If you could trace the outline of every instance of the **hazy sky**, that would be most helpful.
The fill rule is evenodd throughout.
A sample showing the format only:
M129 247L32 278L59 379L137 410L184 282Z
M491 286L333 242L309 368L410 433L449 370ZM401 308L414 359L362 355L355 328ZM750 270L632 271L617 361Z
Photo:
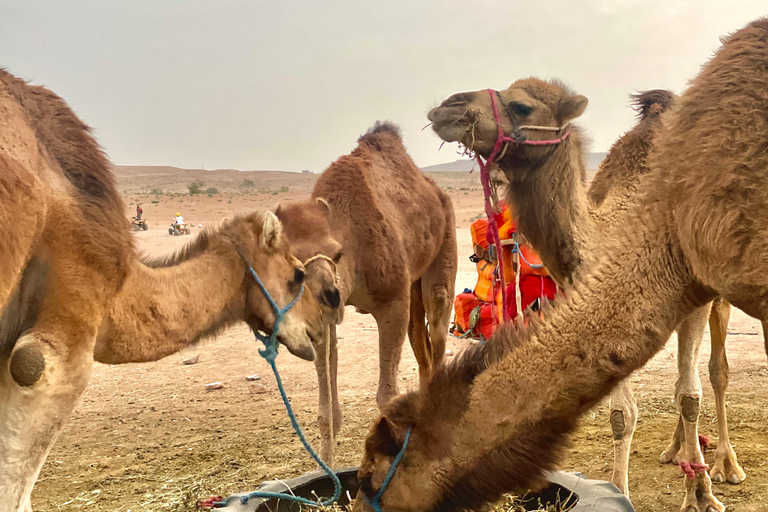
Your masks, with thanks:
M492 87L505 88L515 79L527 76L562 79L591 101L580 123L594 140L593 151L603 151L633 123L627 95L643 88L670 88L679 93L719 45L719 38L768 13L766 0L725 1L539 0L459 1L407 0L359 1L225 0L50 0L0 0L0 64L12 73L55 90L91 126L115 163L190 167L319 171L354 147L357 137L379 118L399 123L411 155L420 166L456 160L456 145L442 147L431 130L422 131L428 110L454 92Z

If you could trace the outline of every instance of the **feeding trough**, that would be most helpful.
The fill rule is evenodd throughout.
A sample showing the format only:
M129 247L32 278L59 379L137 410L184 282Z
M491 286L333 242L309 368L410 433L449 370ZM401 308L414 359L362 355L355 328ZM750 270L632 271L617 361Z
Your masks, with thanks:
M543 506L559 504L565 510L572 512L634 512L631 502L610 482L588 479L585 475L578 473L555 472L548 475L552 484L542 492L526 496L523 505L527 510L538 510ZM282 481L266 481L259 486L258 490L268 492L284 492L312 500L325 499L333 495L334 487L332 480L322 471L317 471L295 478ZM247 493L232 495L225 500L227 506L215 510L227 512L298 512L306 506L284 500L256 498L252 498L244 505L239 498ZM357 467L341 469L337 473L342 485L342 493L338 503L342 506L348 505L350 496L354 500L358 490Z

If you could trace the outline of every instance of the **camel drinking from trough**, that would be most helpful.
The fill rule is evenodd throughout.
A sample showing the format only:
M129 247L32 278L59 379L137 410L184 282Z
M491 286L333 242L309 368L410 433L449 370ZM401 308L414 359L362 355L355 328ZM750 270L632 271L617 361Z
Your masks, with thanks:
M768 320L768 262L765 257L768 240L768 151L768 99L755 91L764 91L768 83L768 19L760 19L723 40L722 47L691 83L659 134L636 200L594 254L594 260L545 314L545 319L525 329L502 328L489 343L471 348L432 379L427 390L404 395L388 404L369 432L359 475L363 484L355 506L363 511L378 492L381 510L463 510L499 498L503 492L525 491L557 464L580 417L659 351L681 322L719 296L761 321ZM486 159L492 154L499 134L487 91L482 112L471 114L463 104L476 98L456 97L440 106L442 113L435 129L444 140L468 142L474 137L473 149ZM525 145L509 118L500 119L502 133L519 141L498 162L531 165L580 141L576 126L560 145ZM556 129L580 114L586 104L586 98L553 88L541 105L554 114ZM724 507L696 489L697 481L686 479L687 494L682 511L719 512ZM403 454L386 488L381 488L398 452ZM525 134L532 142L552 137L551 131ZM703 464L699 450L684 454L692 464ZM688 402L692 419L698 412L698 402Z
M0 69L0 261L0 412L0 505L10 512L31 512L30 495L44 460L87 384L94 358L107 363L154 360L175 352L236 321L244 320L254 329L270 333L276 319L266 299L246 271L241 254L250 262L279 306L288 304L301 289L304 268L290 253L278 219L268 211L236 218L219 230L207 232L174 257L151 268L141 263L136 253L108 161L86 127L60 98L42 87L34 87ZM281 323L280 340L290 351L306 359L314 358L313 341L322 334L321 311L312 294L305 294ZM211 290L211 275L218 276L218 288Z
M397 127L389 123L378 123L360 138L354 152L338 159L320 176L308 201L277 206L276 214L283 224L294 254L304 262L318 255L326 256L314 267L308 267L309 280L316 272L324 276L314 288L312 280L307 283L326 308L339 308L339 321L345 304L352 305L373 315L378 325L380 374L377 401L380 408L398 393L396 377L403 343L407 333L419 367L419 378L422 388L443 361L457 270L457 251L454 212L448 195L418 169L405 150ZM327 345L319 348L316 360L319 382L319 422L321 433L321 455L326 462L332 461L334 440L341 426L341 412L337 392L337 351L336 328L331 315ZM328 257L335 263L341 297L328 287L334 282L327 267Z

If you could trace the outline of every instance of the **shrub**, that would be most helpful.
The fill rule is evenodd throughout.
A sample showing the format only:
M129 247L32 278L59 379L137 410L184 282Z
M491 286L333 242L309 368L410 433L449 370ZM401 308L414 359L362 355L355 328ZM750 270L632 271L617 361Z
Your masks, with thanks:
M201 180L196 180L188 185L189 194L192 195L203 193L204 182Z

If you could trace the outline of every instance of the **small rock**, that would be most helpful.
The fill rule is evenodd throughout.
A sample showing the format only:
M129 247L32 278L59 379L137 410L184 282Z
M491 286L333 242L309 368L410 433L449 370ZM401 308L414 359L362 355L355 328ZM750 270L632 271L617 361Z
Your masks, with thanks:
M186 365L192 365L197 363L199 359L199 355L195 355L195 356L183 360L183 364Z
M453 355L453 351L451 349L447 349L445 352L446 357L447 356L451 356Z
M257 381L261 379L260 375L256 374L252 374L254 375L246 376L246 380L249 381Z
M215 383L210 383L205 385L205 387L206 391L210 391L224 388L224 384L221 382L213 382Z
M263 385L258 383L254 383L249 386L249 390L251 394L260 394L267 393L267 388Z

